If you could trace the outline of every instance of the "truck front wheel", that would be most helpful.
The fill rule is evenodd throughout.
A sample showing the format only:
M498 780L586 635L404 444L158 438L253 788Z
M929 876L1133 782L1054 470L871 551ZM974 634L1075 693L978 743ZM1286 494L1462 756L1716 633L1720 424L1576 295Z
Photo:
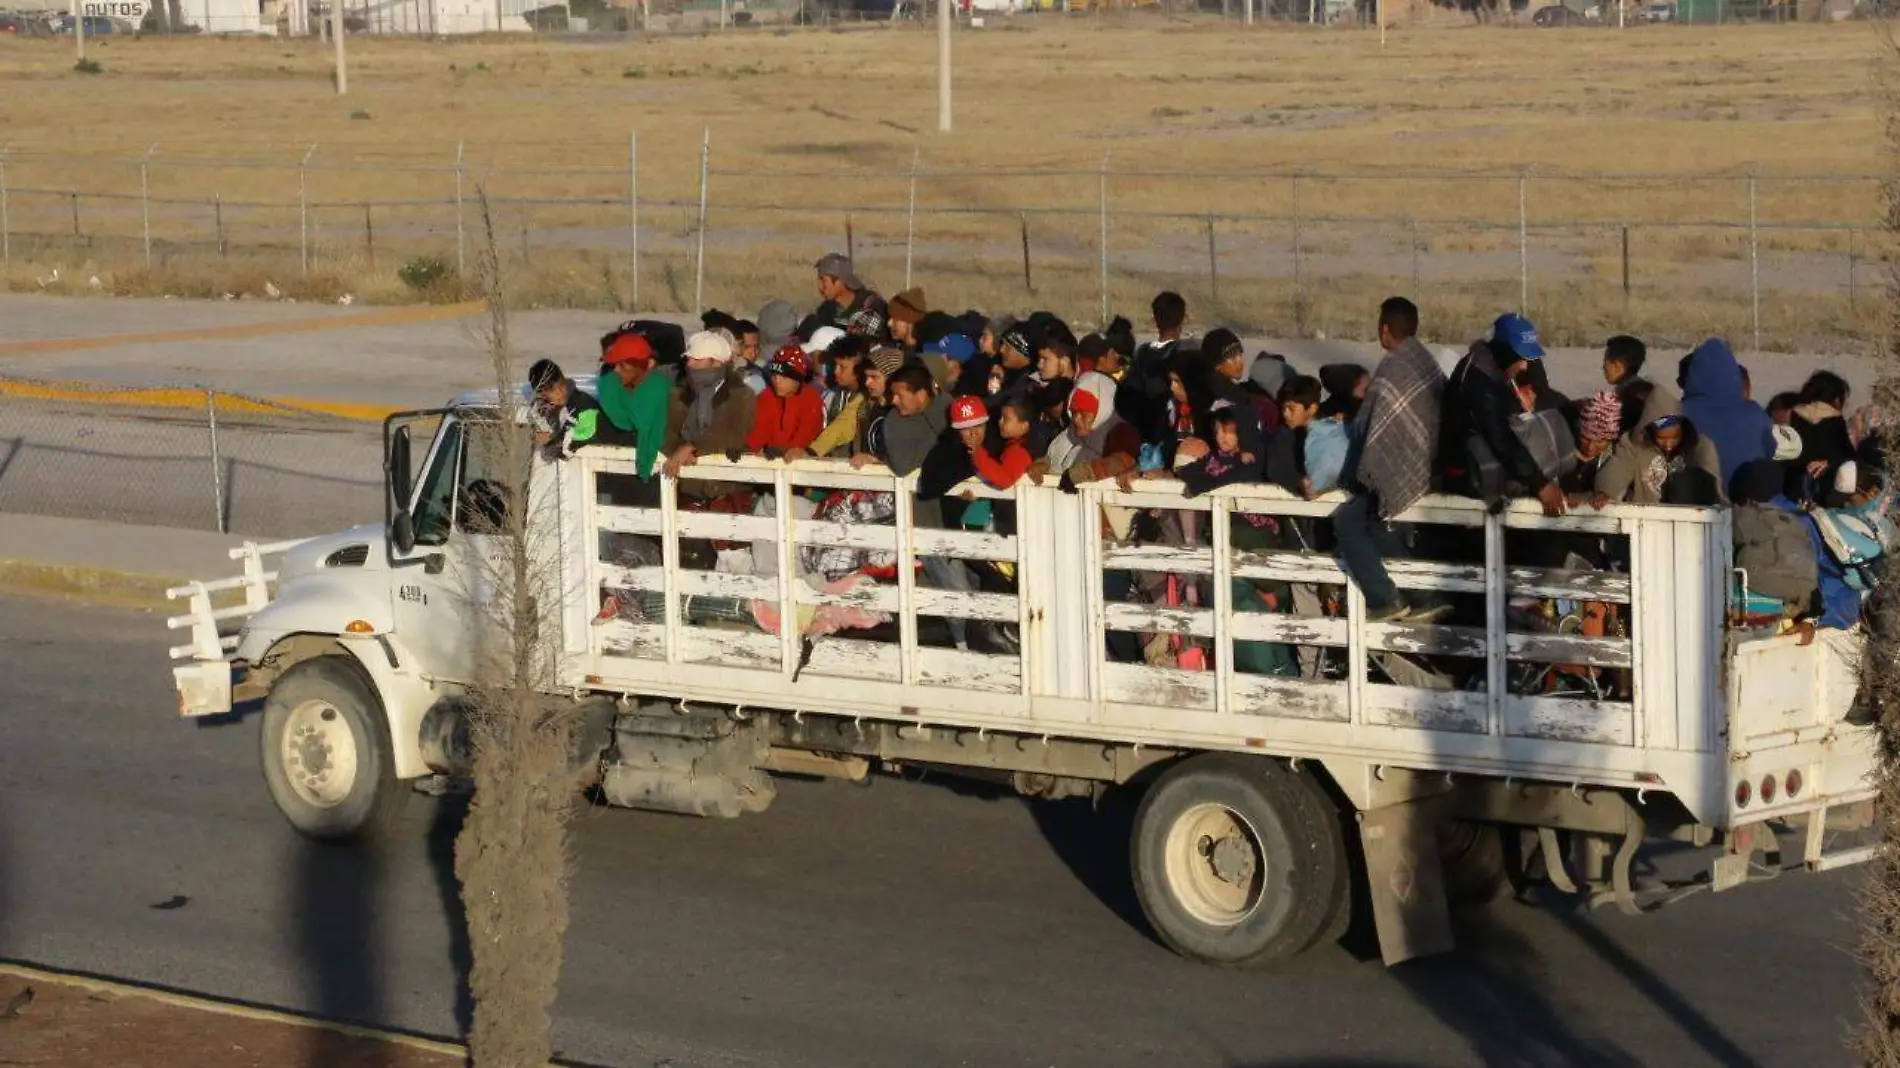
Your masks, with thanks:
M298 832L315 840L338 841L370 835L394 818L408 793L395 776L390 741L380 702L360 670L344 656L321 656L293 666L278 679L265 700L260 751L266 783L278 808Z
M1317 940L1335 917L1344 874L1341 865L1337 821L1318 809L1313 793L1278 762L1227 754L1206 754L1177 764L1149 788L1138 810L1131 845L1133 879L1143 911L1161 940L1183 956L1219 965L1238 966L1265 963L1293 955Z

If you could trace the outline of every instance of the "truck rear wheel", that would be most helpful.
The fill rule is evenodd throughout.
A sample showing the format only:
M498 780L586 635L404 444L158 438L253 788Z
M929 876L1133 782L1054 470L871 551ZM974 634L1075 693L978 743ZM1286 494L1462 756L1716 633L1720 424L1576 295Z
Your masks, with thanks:
M1131 846L1133 880L1145 915L1162 941L1183 956L1219 965L1242 966L1281 960L1307 947L1335 921L1344 879L1338 823L1319 803L1320 795L1275 761L1224 754L1206 754L1177 764L1149 788L1137 812Z
M338 841L371 835L394 818L409 793L396 778L386 720L373 688L356 666L341 656L322 656L293 666L276 681L265 700L260 752L266 783L279 810L298 832L315 840Z

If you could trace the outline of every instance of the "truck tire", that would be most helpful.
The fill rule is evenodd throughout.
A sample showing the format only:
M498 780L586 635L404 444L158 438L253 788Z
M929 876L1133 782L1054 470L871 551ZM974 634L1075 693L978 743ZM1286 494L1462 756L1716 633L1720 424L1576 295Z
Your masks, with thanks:
M278 679L266 698L262 717L261 754L266 784L279 810L297 831L310 839L333 842L372 836L393 821L410 792L396 779L386 719L374 689L358 667L343 656L322 656L294 665Z
M1500 828L1496 825L1466 821L1450 821L1439 825L1437 833L1447 899L1452 905L1472 907L1488 904L1497 898L1509 881Z
M1319 864L1322 871L1329 867L1336 872L1333 888L1326 895L1326 908L1319 930L1309 945L1338 941L1348 933L1353 917L1353 869L1347 843L1348 830L1339 804L1316 777L1306 772L1290 771L1291 775L1306 789L1317 809L1311 817L1316 831L1316 841L1331 855Z
M1311 945L1335 921L1339 890L1344 878L1337 818L1319 803L1322 796L1277 762L1229 754L1204 754L1176 764L1148 789L1136 814L1130 849L1134 884L1145 915L1161 940L1184 957L1222 966L1248 966L1284 959Z

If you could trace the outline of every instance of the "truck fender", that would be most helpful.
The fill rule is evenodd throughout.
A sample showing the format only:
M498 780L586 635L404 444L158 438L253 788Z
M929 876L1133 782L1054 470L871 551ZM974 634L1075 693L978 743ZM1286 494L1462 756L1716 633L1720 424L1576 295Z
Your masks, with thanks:
M443 695L436 685L408 669L413 660L392 635L344 635L309 632L260 634L253 629L247 636L266 646L254 664L268 664L268 674L257 681L267 688L268 684L294 664L323 655L349 655L373 687L388 727L395 773L399 779L414 779L430 773L422 751L420 735L423 719L429 708Z
M377 635L393 629L393 612L385 585L378 584L375 597L355 584L325 573L297 576L277 592L277 598L248 618L242 638L234 657L255 664L284 636L297 634L336 635L345 633L351 622L362 621ZM286 596L294 589L295 597Z

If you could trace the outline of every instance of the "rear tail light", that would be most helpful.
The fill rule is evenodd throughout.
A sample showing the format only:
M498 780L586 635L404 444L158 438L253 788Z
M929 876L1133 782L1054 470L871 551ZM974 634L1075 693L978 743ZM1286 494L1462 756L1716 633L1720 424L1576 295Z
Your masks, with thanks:
M1786 797L1790 799L1796 798L1800 793L1804 784L1802 773L1798 769L1789 771L1786 776L1785 791Z
M1763 804L1773 804L1778 788L1778 783L1774 775L1768 774L1762 779L1759 790L1760 797Z
M1753 791L1751 783L1745 779L1736 784L1735 793L1735 805L1738 809L1747 807L1752 799Z

